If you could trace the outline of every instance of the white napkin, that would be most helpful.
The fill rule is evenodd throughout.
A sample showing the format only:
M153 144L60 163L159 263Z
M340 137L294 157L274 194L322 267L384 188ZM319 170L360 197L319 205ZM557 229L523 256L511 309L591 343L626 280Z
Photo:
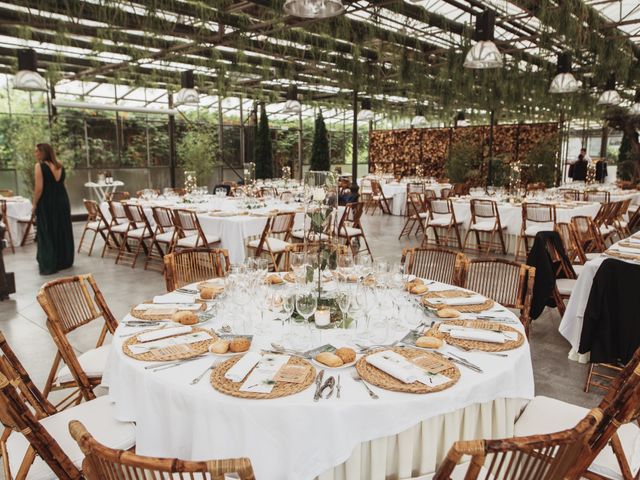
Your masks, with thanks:
M201 309L201 304L191 304L169 303L164 304L140 304L136 306L134 310L139 310L143 311L150 310L165 310L169 309L182 310L196 311Z
M269 354L265 354L248 376L239 390L244 392L265 393L270 393L273 389L275 384L272 380L283 365L287 363L290 357L289 355Z
M417 367L408 361L401 355L395 352L389 350L385 350L368 356L366 358L367 362L379 369L399 380L405 383L412 383L416 381L420 373L416 371Z
M479 329L472 329L466 328L460 329L457 328L449 330L449 334L452 338L466 340L482 341L492 343L505 343L506 339L503 334L491 331Z
M628 237L626 240L627 242L635 244L640 244L640 237L635 237L631 236L633 237Z
M180 327L164 328L149 332L139 334L137 337L138 342L142 343L160 339L176 335L181 335L192 331L192 326L178 326Z
M194 343L211 339L211 335L206 332L201 331L174 337L166 338L142 344L129 345L129 349L135 354L138 354L147 352L151 350L155 350L169 347Z
M225 373L225 378L234 382L239 382L243 380L247 374L261 359L261 355L257 352L247 352L234 366Z
M196 302L197 295L193 294L188 294L176 292L172 292L162 295L154 296L153 301L154 304L192 304Z
M468 305L481 304L485 301L485 297L481 295L474 295L467 297L459 297L437 298L428 298L428 301L433 304L440 305Z
M622 253L632 254L633 255L640 256L640 250L636 248L630 247L625 247L618 245L617 245L611 249Z

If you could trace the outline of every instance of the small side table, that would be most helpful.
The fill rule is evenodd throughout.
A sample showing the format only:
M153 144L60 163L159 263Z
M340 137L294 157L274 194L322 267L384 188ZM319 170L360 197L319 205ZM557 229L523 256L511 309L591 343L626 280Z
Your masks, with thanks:
M91 182L87 182L84 186L93 190L98 198L99 203L106 201L107 196L112 193L116 191L117 188L125 184L121 181L115 181L112 183L108 184L101 182L102 183Z

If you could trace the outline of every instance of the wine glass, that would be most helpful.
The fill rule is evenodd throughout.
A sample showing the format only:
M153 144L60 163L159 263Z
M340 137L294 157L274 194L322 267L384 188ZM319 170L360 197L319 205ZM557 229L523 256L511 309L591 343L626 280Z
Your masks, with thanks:
M307 290L299 293L296 297L296 308L298 313L308 322L308 320L315 312L317 308L317 298L312 290Z
M352 301L352 296L350 290L343 288L338 290L335 296L336 302L341 312L342 316L341 327L346 329L346 314L348 311Z
M356 290L356 301L362 314L363 318L357 321L357 329L360 335L364 339L370 339L369 324L369 315L370 311L373 307L374 297L372 294L372 289L366 285L360 284Z
M306 276L307 256L306 252L290 252L289 257L289 262L298 283L303 283Z
M308 347L311 339L311 329L309 323L309 318L314 314L317 307L317 299L314 293L310 289L299 292L295 297L295 304L297 312L303 319L293 316L293 322L292 327L295 327L292 337L292 342L297 349L304 349Z
M283 340L284 338L285 323L290 323L291 319L295 306L295 301L296 297L294 292L288 288L281 294L282 302L281 308L284 315L281 317L282 321L282 336Z
M373 261L371 255L367 253L360 253L355 256L354 261L358 272L360 277L364 277L368 276L371 271Z
M347 253L349 254L338 255L337 265L341 280L347 281L349 275L352 271L354 266L354 259L352 253Z

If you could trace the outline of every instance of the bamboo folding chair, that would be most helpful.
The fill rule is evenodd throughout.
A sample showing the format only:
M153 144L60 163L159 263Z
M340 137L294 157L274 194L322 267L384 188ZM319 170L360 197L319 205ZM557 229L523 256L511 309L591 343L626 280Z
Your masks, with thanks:
M467 260L464 270L462 286L487 297L508 308L518 309L520 313L520 319L528 338L531 318L530 313L535 277L535 268L527 265L502 259L485 259L480 258Z
M167 291L170 292L189 284L214 278L225 277L230 267L228 251L225 249L201 249L187 249L167 254L164 257L164 274Z
M379 207L383 214L391 214L390 208L388 202L381 185L379 181L375 180L371 180L372 195L371 206L373 206L373 213L374 215Z
M371 206L373 199L372 180L365 178L363 178L360 183L358 192L360 201L363 202L365 210L368 210Z
M455 234L454 238L459 249L462 250L463 247L459 228L462 222L457 220L451 199L427 199L428 209L428 214L425 220L425 236L422 242L422 246L426 246L434 243L429 240L427 233L429 228L433 230L436 245L440 247L448 247L452 240L451 232Z
M292 230L290 238L291 242L295 243L328 241L334 234L333 229L334 231L335 220L337 212L333 210L330 215L327 217L322 226L322 232L316 233L311 228L311 219L307 213L304 218L304 224L303 228Z
M410 197L411 193L417 193L422 196L424 195L425 187L423 183L415 182L409 182L406 187L405 212L405 216L410 216Z
M210 248L211 245L215 245L221 241L220 237L210 234L205 234L202 228L196 213L190 210L182 209L177 209L173 211L174 224L176 231L175 244L174 248Z
M502 254L506 254L506 249L503 231L506 227L502 225L498 208L496 202L492 200L478 199L472 199L470 203L471 217L470 227L465 236L463 248L465 250L469 248L467 245L469 235L473 233L476 240L476 250L481 252L484 250L488 255L492 248L501 250ZM486 250L483 244L482 236L487 235ZM497 233L499 244L494 240Z
M286 247L283 259L283 271L287 272L292 270L290 261L292 252L293 253L305 252L311 254L316 254L321 246L326 247L326 243L316 242L308 242L304 243L294 243ZM349 250L348 246L344 245L336 245L335 251L337 255L347 255ZM335 247L331 244L331 248Z
M17 224L23 226L24 230L20 243L20 246L24 246L28 242L31 237L35 242L37 234L36 230L36 217L34 212L29 215L17 218Z
M160 271L164 269L163 257L168 253L172 253L177 235L174 223L174 217L171 209L164 207L152 207L152 214L155 224L147 258L145 262L145 269L156 262L160 264Z
M562 195L562 196L565 200L574 201L579 201L581 197L581 193L579 190L570 188L560 188L559 191Z
M422 233L426 235L426 231L424 225L424 223L428 215L428 209L423 199L422 195L418 192L410 192L408 195L406 220L398 238L399 239L406 235L407 236L411 235L414 228L416 228L416 235L418 234L420 229L422 229Z
M295 219L295 213L292 212L288 213L280 213L269 216L260 237L256 239L250 240L247 244L247 249L251 252L253 257L260 257L266 253L274 270L279 272L279 265L287 247L291 244L290 240Z
M364 202L353 202L346 205L345 209L339 221L337 229L338 233L338 237L345 240L346 245L350 247L354 255L365 249L371 256L371 251L365 235L361 220L365 205ZM357 242L358 246L354 246L354 241ZM365 248L362 248L363 241Z
M435 190L425 188L423 196L425 203L428 203L429 200L434 199L438 199L439 197L436 192Z
M566 309L564 301L569 299L576 283L577 276L573 268L572 264L567 262L569 256L564 252L560 252L553 242L547 240L545 247L552 261L557 267L555 274L555 285L552 294L554 300L561 316L563 316Z
M105 232L108 231L108 226L96 201L84 199L83 201L87 214L87 219L84 226L77 252L80 253L84 242L85 236L88 232L93 232L93 234L89 248L88 256L91 256L97 235L100 235L105 242L107 237Z
M600 231L595 224L592 218L588 216L575 216L571 218L571 222L577 241L585 253L586 258L588 259L592 258L605 250L606 248Z
M115 263L119 264L122 258L131 258L131 267L134 269L139 255L142 248L148 258L149 252L149 248L145 242L151 240L153 236L153 230L142 206L135 204L125 204L125 209L129 222L129 227L124 233L124 237L119 250Z
M246 458L200 461L185 461L177 459L164 459L140 456L130 451L118 450L108 447L98 442L79 421L72 421L69 425L70 433L80 447L85 456L83 468L87 480L148 479L201 480L216 480L229 477L225 474L236 473L234 477L243 480L256 480L250 460Z
M62 400L59 405L74 401L78 402L83 398L87 400L95 398L94 388L100 384L110 347L104 344L107 332L113 334L117 326L117 322L91 274L59 278L43 285L36 296L47 317L46 325L57 348L56 354L43 392L46 397L53 390L74 388L74 391ZM67 337L69 333L100 318L104 320L104 324L95 347L78 356ZM59 370L61 361L66 365Z
M284 202L286 203L291 202L294 198L293 194L291 191L287 190L286 191L282 191L279 196L279 199Z
M111 200L107 201L109 212L111 216L111 220L108 227L107 238L104 245L101 256L104 257L107 252L113 251L117 257L120 250L120 246L124 241L125 233L129 228L129 217L128 217L123 203L119 201L114 201Z
M602 190L586 190L584 193L584 197L585 201L601 203L610 203L610 192Z
M278 192L276 188L274 187L261 187L258 192L258 197L261 198L269 198L273 199L278 198Z
M573 428L555 433L494 440L481 440L459 441L454 443L435 475L427 478L431 480L449 480L455 478L470 480L560 480L577 478L576 472L579 468L578 460L584 455L591 452L587 441L593 433L597 423L602 417L602 413L595 408ZM468 463L459 464L467 454L471 457Z
M13 237L10 226L8 221L7 204L7 200L0 199L0 213L2 217L1 220L4 225L5 229L5 236L11 249L12 253L16 254L15 253L15 249L13 241Z
M540 203L527 202L522 204L522 221L521 230L516 243L515 260L518 261L522 245L524 248L524 253L525 259L528 254L530 249L529 240L533 240L538 232L543 231L554 231L556 222L556 212L555 205L544 204Z
M610 224L615 230L620 240L631 235L631 231L629 229L629 222L625 218L628 212L631 203L631 199L628 199L617 202L617 208L611 214L610 220Z
M444 188L442 188L440 192L440 196L442 199L446 199L450 197L452 192L452 188L446 187Z
M576 475L570 479L616 479L631 480L638 479L640 469L635 465L636 471L632 471L632 461L637 453L637 439L640 435L640 351L639 347L631 359L613 380L607 393L597 408L602 414L594 430L588 439L587 447L576 463ZM572 404L542 396L536 396L525 408L516 422L514 432L515 436L546 434L567 428L582 418L586 414L586 409Z
M109 201L121 202L130 199L130 193L127 191L115 191L110 193L105 197Z
M447 284L462 285L466 260L467 257L462 253L451 250L438 248L429 248L422 247L418 248L405 248L402 254L401 263L404 267L405 273Z
M577 266L583 265L587 260L586 255L580 243L577 238L574 228L571 223L563 222L556 222L556 230L559 234L562 240L565 251L575 271ZM577 261L577 264L573 263Z

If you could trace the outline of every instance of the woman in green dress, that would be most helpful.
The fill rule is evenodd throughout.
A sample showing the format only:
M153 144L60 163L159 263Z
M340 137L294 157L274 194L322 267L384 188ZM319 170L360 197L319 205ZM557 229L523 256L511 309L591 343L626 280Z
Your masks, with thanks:
M33 205L33 210L36 216L37 235L37 259L41 275L48 275L73 266L74 256L74 242L72 228L69 198L64 184L65 178L65 171L63 165L58 161L51 145L47 144L37 144L35 154L37 161L35 168L35 183Z

